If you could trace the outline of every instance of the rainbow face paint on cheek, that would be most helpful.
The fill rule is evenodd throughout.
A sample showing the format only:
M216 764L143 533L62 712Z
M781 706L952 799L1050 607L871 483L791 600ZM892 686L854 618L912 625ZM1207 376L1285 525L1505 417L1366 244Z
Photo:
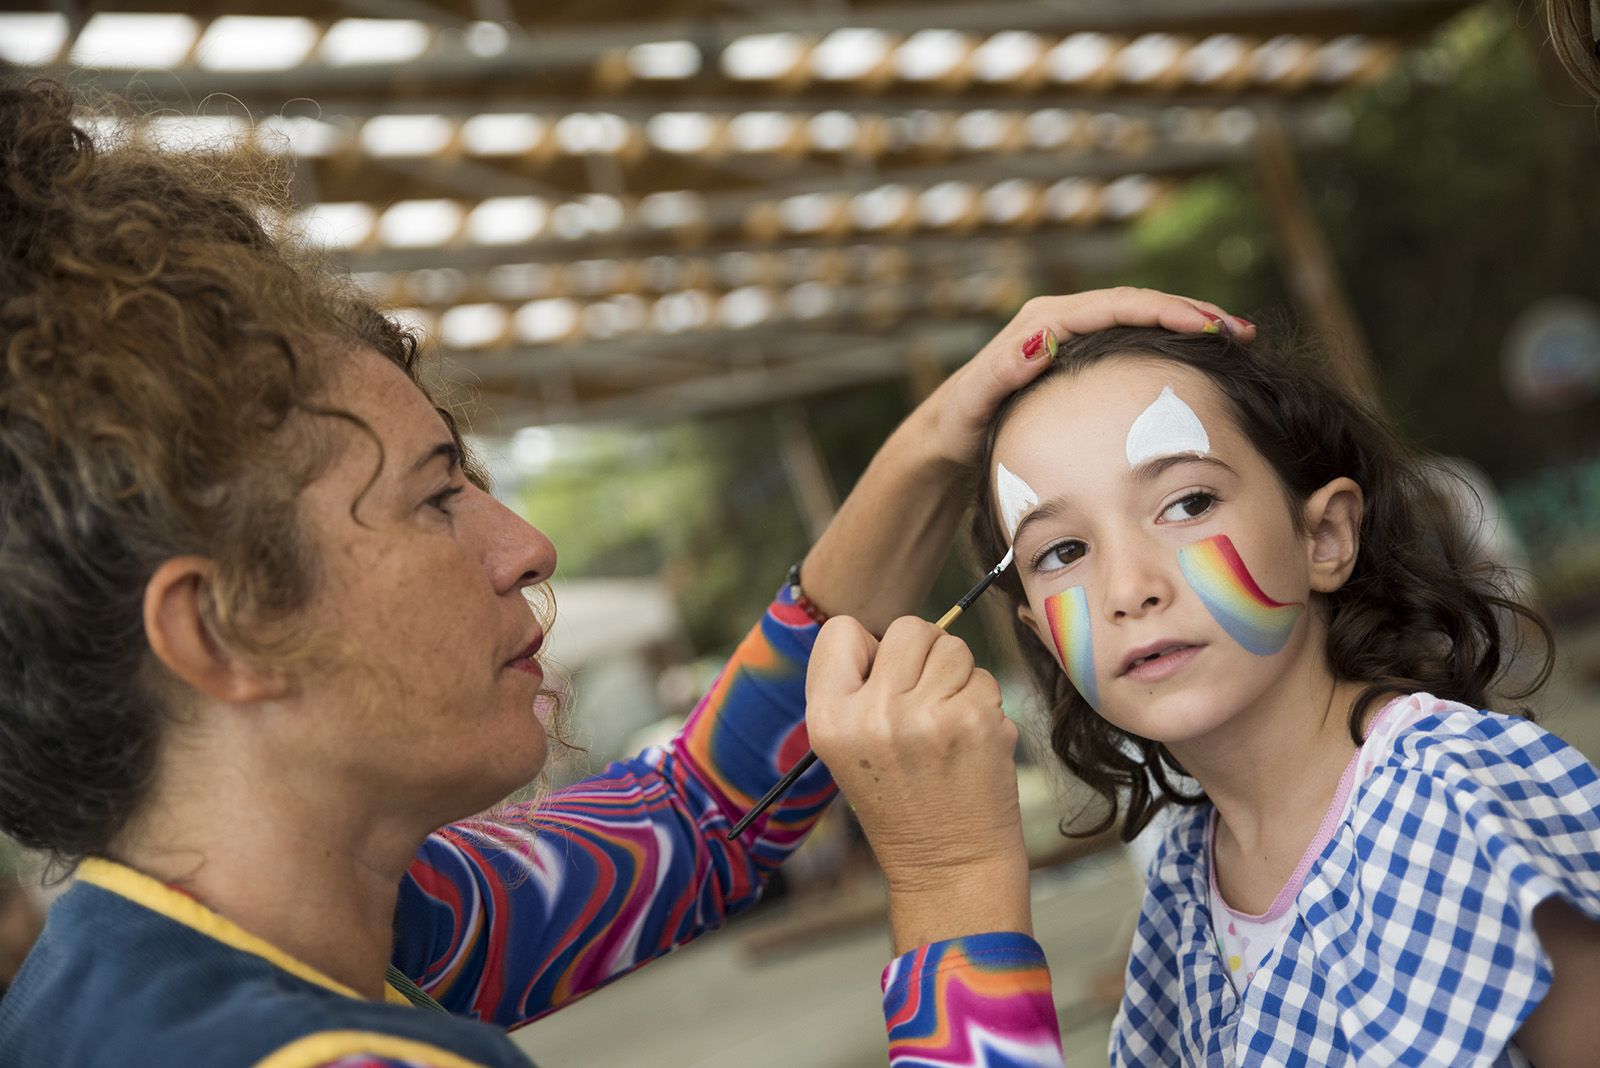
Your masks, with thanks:
M1047 622L1061 661L1071 682L1092 707L1099 709L1099 699L1090 631L1090 620L1086 592L1082 586L1066 589L1045 599L1044 605Z
M1228 536L1219 535L1178 548L1178 559L1184 577L1218 624L1248 651L1259 656L1274 655L1285 645L1304 607L1303 603L1280 603L1264 593L1246 567Z

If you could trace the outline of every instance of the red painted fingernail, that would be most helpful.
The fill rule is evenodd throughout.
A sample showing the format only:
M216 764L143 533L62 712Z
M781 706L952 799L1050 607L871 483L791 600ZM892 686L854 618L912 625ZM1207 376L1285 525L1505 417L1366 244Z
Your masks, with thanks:
M1255 328L1255 324L1251 321L1242 317L1234 316L1234 320L1244 326L1253 329Z
M1208 334L1217 334L1221 332L1222 328L1222 318L1211 313L1202 311L1201 313L1208 322L1201 332Z
M1030 360L1035 358L1042 352L1049 358L1054 358L1058 351L1058 342L1053 332L1045 328L1030 336L1023 344L1021 350L1023 357Z

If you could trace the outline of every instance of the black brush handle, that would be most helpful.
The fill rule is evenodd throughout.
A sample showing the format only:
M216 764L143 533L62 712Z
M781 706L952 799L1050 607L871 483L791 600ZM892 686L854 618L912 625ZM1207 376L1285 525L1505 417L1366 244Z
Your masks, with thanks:
M755 819L763 813L787 791L801 775L818 760L814 751L808 749L801 759L727 832L727 839L731 841L743 833Z

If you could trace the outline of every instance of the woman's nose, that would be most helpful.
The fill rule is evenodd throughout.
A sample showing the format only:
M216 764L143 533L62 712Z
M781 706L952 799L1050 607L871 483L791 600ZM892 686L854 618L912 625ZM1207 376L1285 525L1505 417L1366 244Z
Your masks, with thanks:
M486 493L493 528L488 544L487 560L495 587L501 593L519 591L546 581L552 576L557 564L557 550L549 538L509 508Z

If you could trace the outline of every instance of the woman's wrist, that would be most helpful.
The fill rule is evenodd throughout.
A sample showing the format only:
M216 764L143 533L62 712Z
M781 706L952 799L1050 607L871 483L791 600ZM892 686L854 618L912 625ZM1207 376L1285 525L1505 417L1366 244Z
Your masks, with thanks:
M960 496L967 485L965 469L937 449L926 420L916 414L901 425L879 451L804 562L803 587L811 604L826 616L853 615L875 634L881 634L893 619L917 611L949 549L961 511Z
M1014 932L1033 935L1029 889L1029 873L1026 855L1019 853L1016 857L950 867L937 874L927 869L908 875L887 873L890 924L894 951L897 956L923 945L988 932Z

